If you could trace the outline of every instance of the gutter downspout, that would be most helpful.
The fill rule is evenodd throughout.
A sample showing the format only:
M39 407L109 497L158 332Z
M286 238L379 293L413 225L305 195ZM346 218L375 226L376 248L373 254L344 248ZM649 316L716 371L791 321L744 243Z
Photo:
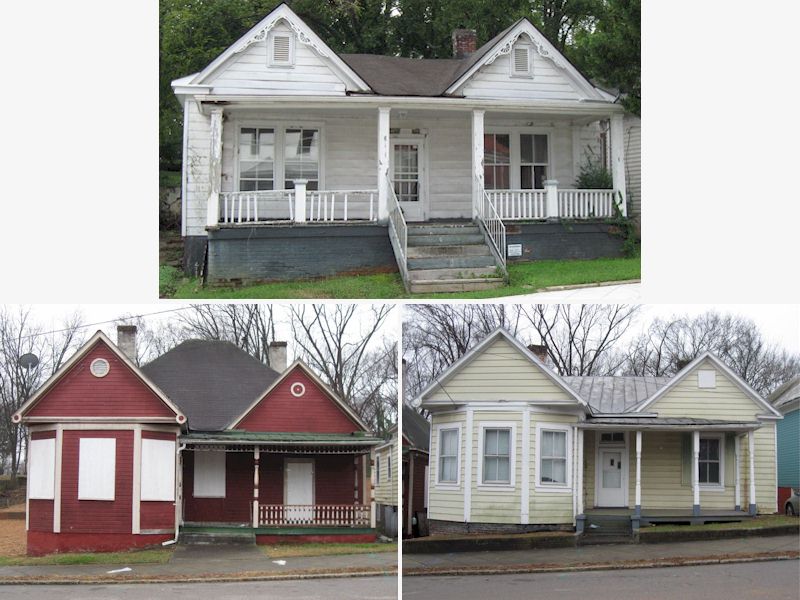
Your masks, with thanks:
M175 501L176 505L175 518L175 534L173 539L162 542L162 546L168 546L177 543L179 536L180 521L178 517L179 506L183 499L181 494L179 493L182 483L181 471L182 469L181 452L186 449L186 444L180 444L176 450L176 465L175 488ZM182 510L180 510L181 518L182 520Z

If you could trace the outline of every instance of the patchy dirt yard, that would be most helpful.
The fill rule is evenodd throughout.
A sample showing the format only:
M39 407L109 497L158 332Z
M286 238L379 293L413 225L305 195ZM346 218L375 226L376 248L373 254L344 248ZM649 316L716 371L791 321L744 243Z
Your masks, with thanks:
M26 544L25 519L0 519L0 556L8 557L15 556L24 556L26 552Z

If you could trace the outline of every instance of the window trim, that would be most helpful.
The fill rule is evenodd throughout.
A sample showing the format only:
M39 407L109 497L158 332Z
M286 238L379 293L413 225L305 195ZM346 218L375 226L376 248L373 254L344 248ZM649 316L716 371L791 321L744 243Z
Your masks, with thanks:
M512 422L488 421L480 421L478 435L478 454L477 477L476 487L501 490L512 490L516 489L516 423ZM483 482L484 449L485 431L488 429L505 429L510 430L509 449L509 483L495 482Z
M725 433L708 433L700 432L700 441L707 439L715 439L719 440L719 483L704 483L699 481L699 469L700 459L698 455L698 465L697 463L698 473L698 482L701 491L725 492ZM699 454L699 445L698 452Z
M536 422L535 434L536 438L535 457L535 489L539 492L564 493L572 493L572 462L573 458L572 437L572 426L568 424ZM566 482L557 484L544 482L541 481L541 457L542 431L557 431L566 433Z
M267 63L269 67L289 69L294 68L296 60L296 50L295 35L293 31L273 30L269 32L267 39ZM276 61L274 55L274 38L279 35L289 37L289 60L286 62Z
M447 423L435 426L436 436L436 451L435 474L434 481L436 487L447 489L459 489L461 485L462 425L461 423ZM456 468L456 482L447 481L447 482L440 481L441 438L441 433L448 430L453 430L457 431L457 441Z
M510 154L510 165L509 190L521 190L521 149L520 134L535 134L547 136L548 159L547 165L547 178L552 180L555 176L553 163L555 131L555 127L544 127L524 126L518 127L494 126L489 124L484 127L484 134L507 134L511 137L509 146Z
M534 73L533 64L534 60L533 56L534 48L532 43L525 41L518 40L512 45L509 55L509 76L512 78L519 78L534 79ZM528 61L527 70L524 72L520 72L515 69L515 59L514 54L516 49L521 47L526 49L528 54Z

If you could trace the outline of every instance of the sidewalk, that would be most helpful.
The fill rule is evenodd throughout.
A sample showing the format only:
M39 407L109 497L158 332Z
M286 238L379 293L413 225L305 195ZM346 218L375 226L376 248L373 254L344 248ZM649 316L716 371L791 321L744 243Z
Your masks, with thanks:
M502 297L503 301L509 300L516 301L538 301L552 303L630 303L641 302L641 283L625 283L623 284L615 284L595 285L588 287L580 287L565 289L557 289L524 295Z
M653 544L621 544L511 551L467 552L440 554L403 554L403 575L464 574L486 574L502 572L519 572L598 569L652 566L664 566L668 564L689 564L698 562L743 561L800 557L800 538L795 535L763 538L742 538L722 540Z
M66 565L10 566L0 567L0 583L70 583L122 581L129 582L196 581L200 580L235 581L259 579L288 579L389 575L396 576L397 554L393 552L381 553L271 559L256 546L216 545L198 546L178 546L169 562L164 564L131 564L128 572L109 574L108 571L124 568L126 565Z

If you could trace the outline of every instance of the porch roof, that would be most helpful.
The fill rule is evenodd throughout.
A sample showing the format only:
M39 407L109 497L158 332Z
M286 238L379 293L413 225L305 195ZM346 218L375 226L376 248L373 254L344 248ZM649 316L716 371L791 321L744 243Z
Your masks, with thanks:
M648 417L612 418L589 418L585 421L578 424L578 428L593 430L611 429L616 430L696 430L700 429L707 430L731 430L742 431L753 430L762 426L760 422L719 420L690 418L668 418Z
M588 403L594 412L599 413L613 414L630 412L666 385L672 379L668 377L642 376L567 376L563 379Z
M262 451L273 452L314 453L341 453L364 452L383 441L379 438L359 432L355 432L351 434L295 432L251 432L239 430L227 430L216 432L195 432L182 435L179 439L182 444L194 447L234 449L251 450L255 446L260 446Z

